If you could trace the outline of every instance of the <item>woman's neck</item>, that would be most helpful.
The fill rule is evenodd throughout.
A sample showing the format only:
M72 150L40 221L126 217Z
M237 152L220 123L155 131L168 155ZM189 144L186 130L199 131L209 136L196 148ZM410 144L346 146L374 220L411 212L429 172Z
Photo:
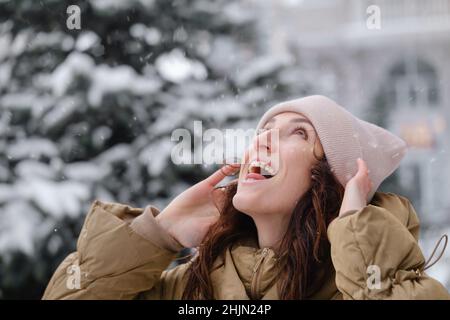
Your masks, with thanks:
M252 217L256 226L257 231L259 248L270 248L276 251L278 248L287 230L289 222L290 216L286 215L260 215Z

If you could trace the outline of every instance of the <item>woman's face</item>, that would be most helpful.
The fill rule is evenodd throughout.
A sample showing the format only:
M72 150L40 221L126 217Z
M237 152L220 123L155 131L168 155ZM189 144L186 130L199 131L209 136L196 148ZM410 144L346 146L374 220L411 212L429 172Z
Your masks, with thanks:
M246 151L240 172L237 191L233 199L233 204L236 209L251 216L265 214L291 214L301 196L309 189L311 182L311 168L317 161L323 157L323 149L318 137L315 132L314 128L307 118L297 113L291 112L285 112L276 115L268 121L254 140L252 146Z

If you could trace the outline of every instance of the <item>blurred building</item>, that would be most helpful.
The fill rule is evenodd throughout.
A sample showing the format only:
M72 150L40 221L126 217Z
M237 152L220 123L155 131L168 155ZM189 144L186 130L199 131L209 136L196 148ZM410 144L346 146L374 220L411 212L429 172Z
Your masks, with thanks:
M394 189L411 199L424 225L450 224L450 59L450 0L305 0L261 1L262 47L276 55L291 55L295 62L301 65L305 76L312 84L320 82L321 86L315 91L333 97L357 116L380 125L401 136L411 147L393 182Z

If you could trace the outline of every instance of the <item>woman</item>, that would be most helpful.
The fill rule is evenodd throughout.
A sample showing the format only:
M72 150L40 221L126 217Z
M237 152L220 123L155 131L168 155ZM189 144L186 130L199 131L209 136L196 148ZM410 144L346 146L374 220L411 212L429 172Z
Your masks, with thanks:
M44 299L342 299L449 299L450 295L440 283L423 272L426 264L418 243L419 222L413 207L406 198L390 193L375 192L382 181L396 169L406 150L404 141L387 131L357 118L328 98L321 96L312 96L277 104L267 111L258 124L259 132L240 165L228 165L180 194L161 212L151 205L142 210L125 205L95 201L87 217L78 241L77 251L68 256L56 270L44 294ZM180 249L198 247L197 254L187 263L165 271ZM226 177L239 171L239 178L221 189L215 186Z

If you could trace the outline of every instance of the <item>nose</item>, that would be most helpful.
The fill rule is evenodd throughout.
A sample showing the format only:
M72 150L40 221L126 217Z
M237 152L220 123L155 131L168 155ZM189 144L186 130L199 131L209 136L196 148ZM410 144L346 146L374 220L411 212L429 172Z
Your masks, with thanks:
M262 150L266 152L270 152L271 148L272 138L270 132L273 130L267 130L263 132L255 137L254 146L255 150L259 152L259 150Z
M270 159L275 151L276 147L276 142L277 130L270 129L266 130L255 137L253 144L253 151L256 152L256 160L266 160Z

